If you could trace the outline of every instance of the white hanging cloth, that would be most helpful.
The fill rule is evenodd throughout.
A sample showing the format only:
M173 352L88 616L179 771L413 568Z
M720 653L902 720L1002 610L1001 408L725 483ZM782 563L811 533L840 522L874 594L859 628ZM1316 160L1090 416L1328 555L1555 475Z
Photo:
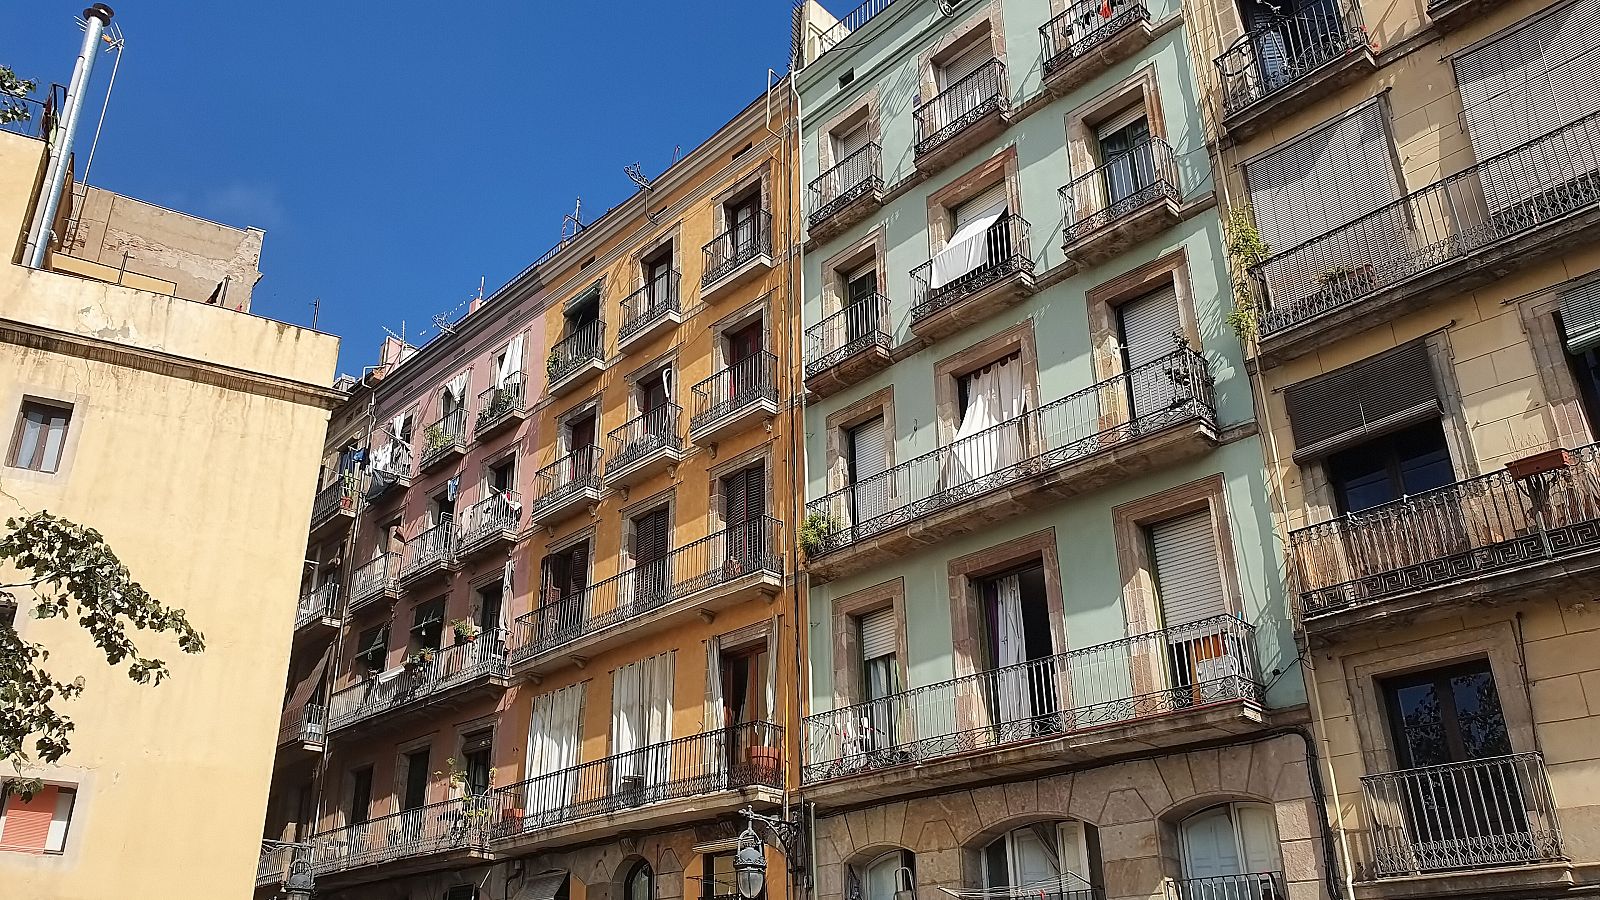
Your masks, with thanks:
M1027 670L1019 664L1027 661L1019 576L1013 573L996 582L997 595L996 638L995 658L997 668L1004 670L997 673L996 694L998 702L996 724L1024 721L1034 715L1028 696L1029 679Z
M501 599L498 618L496 625L504 639L509 637L510 623L508 619L510 602L512 597L513 586L514 564L513 559L508 558L504 567L501 588Z
M524 336L519 333L510 340L501 361L499 369L496 374L496 388L503 388L506 384L520 369L523 350Z
M944 481L947 488L994 473L1021 461L1023 451L1020 418L1028 407L1020 359L1012 357L973 375L969 383L968 406L944 461ZM1014 422L1012 427L996 428L1001 422Z
M578 763L579 734L584 684L580 683L559 690L536 696L533 700L528 752L528 782L524 804L527 827L538 827L541 816L562 814L574 800L578 774L574 768Z
M944 248L932 258L930 288L939 288L955 281L980 267L985 261L987 250L987 236L989 229L1007 212L1007 202L1003 200L979 213L960 227L951 237Z

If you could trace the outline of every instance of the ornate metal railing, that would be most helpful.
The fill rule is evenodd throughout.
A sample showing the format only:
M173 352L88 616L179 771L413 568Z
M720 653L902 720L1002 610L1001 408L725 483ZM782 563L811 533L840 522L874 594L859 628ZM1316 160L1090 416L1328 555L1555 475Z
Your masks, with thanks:
M310 838L314 873L319 875L438 853L467 850L486 850L497 803L492 794L466 796L395 813L320 833Z
M597 445L577 449L535 472L535 494L532 500L532 514L536 516L545 510L556 506L589 489L599 490L601 470L599 464L602 451Z
M403 579L431 566L447 564L454 560L457 548L458 530L457 524L452 518L445 518L438 524L421 532L405 543L398 577Z
M1261 702L1262 689L1257 676L1253 626L1233 616L1221 616L961 677L806 717L805 781L809 783L1016 743L1046 740L1085 730L1232 701Z
M520 528L522 505L518 493L514 491L496 491L467 508L461 518L459 546L463 548L471 547L494 536L508 532L516 533Z
M286 880L291 868L298 859L302 865L309 865L310 849L308 844L271 840L262 840L256 879L256 887L263 887L279 883Z
M808 219L809 227L816 228L854 200L874 190L880 190L883 186L881 163L881 149L877 143L869 143L852 153L813 180L808 187L812 211Z
M278 741L280 745L294 741L319 744L325 741L327 707L320 704L307 703L300 707L285 709L280 718L280 729Z
M818 44L818 56L826 52L843 40L851 33L863 26L875 16L888 7L895 0L864 0L854 8L836 21L836 23L816 36Z
M889 318L889 298L880 294L873 294L850 304L806 329L806 347L805 370L809 378L873 347L889 350L893 346Z
M338 606L339 586L337 582L330 581L303 594L297 605L295 623L297 629L321 618L338 618Z
M500 815L493 834L495 840L513 838L538 830L594 816L611 814L660 802L755 786L782 787L783 769L783 727L769 722L746 722L721 729L654 744L541 775L495 790Z
M336 512L342 510L353 510L360 489L361 475L358 471L351 470L333 473L333 480L319 490L314 499L311 514L311 524L314 528L326 521Z
M710 286L746 263L764 254L771 254L771 214L765 210L758 210L750 220L732 225L723 233L714 238L703 247L704 263L702 278L702 287Z
M52 84L44 101L0 92L0 131L48 141L53 135L58 119L58 111L64 106L65 86Z
M382 553L355 569L352 575L350 593L352 607L369 601L387 589L394 589L399 569L399 555L392 553Z
M1570 451L1570 464L1519 480L1505 469L1290 532L1289 547L1304 618L1310 619L1390 596L1532 563L1600 549L1600 444Z
M559 382L590 363L604 358L604 322L598 319L578 328L552 346L547 362L547 381L552 384Z
M1136 211L1163 198L1177 202L1181 196L1180 180L1172 149L1164 140L1152 137L1121 153L1104 160L1100 166L1085 173L1059 190L1064 209L1063 242L1069 244L1097 230L1112 225Z
M407 704L418 703L458 685L486 677L504 677L507 673L507 645L505 632L487 629L473 639L436 650L413 659L406 664L368 678L334 693L328 703L328 729L337 730Z
M679 289L680 273L674 268L661 282L649 282L623 299L621 303L621 320L618 330L618 341L625 341L668 314L680 311Z
M1170 879L1166 882L1166 900L1289 900L1284 874L1280 871L1192 878Z
M1006 213L990 227L984 239L985 245L982 261L973 269L953 277L936 269L936 258L911 271L915 292L910 316L914 324L1012 275L1032 272L1034 267L1029 240L1029 223L1019 215Z
M1010 108L1006 87L1006 67L999 59L992 59L931 98L917 105L914 111L916 130L915 155L923 155L939 147L969 126L989 115Z
M608 474L624 470L646 456L663 449L682 450L684 441L679 429L681 409L677 404L667 403L636 416L610 432L611 452L604 466Z
M1040 28L1044 74L1048 77L1064 66L1100 46L1127 27L1149 21L1150 13L1142 0L1077 0Z
M1372 875L1387 876L1554 861L1563 858L1561 833L1541 753L1532 752L1362 776L1361 781L1369 823Z
M690 431L698 431L723 418L764 400L777 401L777 357L770 352L760 351L749 357L723 369L693 386L694 410L690 422Z
M475 422L475 433L482 434L495 426L508 417L514 414L527 412L526 398L526 377L521 371L510 373L503 384L483 391L479 396L479 407Z
M422 437L423 447L419 464L425 467L452 451L465 449L467 435L466 430L467 410L462 407L444 415L424 429Z
M369 501L380 497L395 485L403 482L409 484L414 468L412 451L410 445L391 438L386 455L382 457L374 456L373 462L368 471L368 481L367 496Z
M1353 0L1322 0L1294 15L1280 18L1255 28L1242 36L1214 61L1220 75L1225 115L1231 115L1308 77L1323 67L1351 53L1369 48L1370 40L1362 18L1360 3Z
M814 559L989 492L1008 487L1180 423L1216 421L1212 377L1203 355L1185 346L1167 356L909 460L808 503L807 518L821 527L821 536L806 552Z
M1595 113L1433 184L1340 227L1273 256L1249 269L1261 313L1260 332L1266 337L1344 307L1429 270L1456 261L1484 247L1600 205L1600 113Z
M675 550L662 559L637 564L626 571L575 592L546 591L538 608L516 619L511 642L511 662L515 664L587 636L621 624L685 598L756 573L784 576L782 522L772 517L762 517L733 525Z

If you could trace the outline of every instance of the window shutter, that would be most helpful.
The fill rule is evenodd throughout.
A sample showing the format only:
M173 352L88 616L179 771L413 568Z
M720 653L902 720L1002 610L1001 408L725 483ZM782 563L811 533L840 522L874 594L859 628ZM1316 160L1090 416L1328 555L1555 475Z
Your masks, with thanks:
M861 660L866 661L897 654L896 619L892 606L859 617L860 646Z
M4 800L4 816L0 823L0 849L34 854L57 853L63 851L66 830L75 797L75 791L53 785L46 785L30 799L25 799L19 794L11 794Z
M1399 184L1395 173L1385 106L1375 101L1245 166L1245 173L1258 231L1272 254L1284 252L1382 207L1399 198Z
M464 738L462 750L463 755L492 750L493 733L491 729L472 733Z
M1170 284L1154 292L1122 304L1118 309L1128 366L1130 370L1169 355L1176 350L1173 332L1182 333L1181 319L1175 286Z
M1318 458L1365 440L1438 415L1441 409L1425 343L1416 342L1292 386L1285 390L1285 403L1296 448L1294 455L1296 461Z
M1561 323L1566 345L1569 351L1576 354L1584 352L1600 344L1600 281L1596 281L1561 293L1560 300Z
M573 547L568 551L566 560L567 570L567 585L569 594L575 596L580 594L587 588L588 564L588 552L589 548L586 541Z
M942 77L940 90L947 90L963 78L971 74L993 58L988 35L985 34L957 53L939 70Z
M1149 532L1157 589L1164 627L1172 627L1224 614L1226 610L1221 573L1211 516L1208 509L1150 526Z
M1008 203L1007 186L1003 180L973 197L961 203L952 210L955 226L952 230L952 234L970 221L980 218L996 207L1003 207Z
M887 478L881 477L887 469L887 431L883 417L879 416L848 431L849 470L848 476L853 489L853 507L854 521L861 522L883 513L887 508Z
M850 156L864 148L868 142L868 126L863 122L843 133L835 136L835 164L842 162Z
M635 520L635 564L640 565L662 559L667 555L667 513L665 509L657 509Z

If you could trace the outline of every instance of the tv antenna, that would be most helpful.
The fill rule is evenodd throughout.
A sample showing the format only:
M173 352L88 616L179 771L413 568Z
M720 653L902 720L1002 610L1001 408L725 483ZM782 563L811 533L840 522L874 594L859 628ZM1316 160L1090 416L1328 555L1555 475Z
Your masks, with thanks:
M636 162L624 167L624 174L644 193L645 215L648 222L655 223L655 214L650 211L649 202L652 189L651 180L644 175L640 163Z
M581 218L581 196L575 199L574 209L572 213L564 215L561 232L561 241L563 245L576 236L584 227ZM572 234L568 234L568 223L572 224Z

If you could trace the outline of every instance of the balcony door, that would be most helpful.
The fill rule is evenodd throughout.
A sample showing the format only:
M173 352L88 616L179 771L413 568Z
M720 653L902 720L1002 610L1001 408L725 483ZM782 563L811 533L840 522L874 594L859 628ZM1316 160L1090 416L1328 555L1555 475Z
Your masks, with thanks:
M847 275L844 323L844 342L846 346L875 332L878 328L878 308L873 299L879 292L876 260L874 260Z
M569 484L583 483L592 476L594 464L593 455L590 451L595 445L597 431L596 414L587 413L567 421L565 426L569 460L566 473Z
M989 671L982 681L989 722L997 730L996 741L1001 742L1061 732L1065 726L1058 714L1060 706L1054 644L1042 563L1032 563L1017 571L985 579L978 584L985 625L985 660Z
M720 651L718 665L722 726L724 730L723 749L727 757L720 772L735 773L740 785L755 780L769 781L777 773L769 770L772 758L752 748L773 746L775 735L766 733L755 724L772 721L770 705L774 699L772 681L774 674L771 647L765 641L731 650Z
M1143 427L1161 427L1164 423L1158 420L1146 423L1144 419L1169 408L1178 400L1177 387L1166 366L1154 365L1175 353L1178 347L1177 338L1184 334L1175 286L1170 283L1150 293L1123 303L1116 310L1125 377L1125 394L1136 433Z
M760 356L764 349L764 327L761 319L757 320L727 333L725 337L729 380L727 388L729 400L736 405L761 394L767 374L761 363Z
M1180 833L1184 879L1177 883L1179 900L1273 900L1282 896L1278 890L1282 863L1272 809L1264 804L1248 803L1231 803L1209 808L1181 822Z
M658 445L674 431L676 425L667 408L670 402L671 381L674 371L669 364L641 378L636 385L635 399L641 420L641 427L636 434L628 436L633 440L648 442L644 448L629 447L624 450L644 450Z
M671 780L670 751L673 685L675 652L670 651L614 670L613 675L612 746L612 809L623 809L662 798L657 795Z
M670 244L664 251L644 263L648 300L647 309L654 310L665 308L671 300L673 264L672 250Z
M400 841L412 843L422 839L425 820L422 808L427 804L426 793L429 775L429 751L425 748L406 753L402 757L403 778L400 799L400 808L402 812Z
M1167 655L1166 671L1172 705L1182 707L1205 702L1213 696L1232 696L1233 690L1224 680L1240 674L1239 656L1242 651L1217 619L1229 613L1212 512L1208 507L1147 526L1148 545Z
M857 745L846 747L845 754L866 753L891 747L896 744L896 720L892 699L901 689L899 682L898 633L895 611L891 606L860 616L856 621L862 668L861 672L864 713L859 722L846 722L846 731L860 729L857 735L846 734L846 741Z
M1142 102L1101 125L1097 132L1106 208L1111 209L1142 191L1154 181L1153 160L1149 147L1150 135L1149 123Z
M1027 455L1027 423L1028 397L1020 354L1013 354L992 364L957 378L956 386L961 418L952 440L941 461L941 490L949 490L1007 470L1021 462Z
M850 489L850 524L857 527L887 512L889 494L887 473L888 465L888 436L885 418L881 414L845 430L846 475Z
M995 58L988 31L985 30L965 45L948 56L944 62L935 66L936 85L941 96L935 102L938 107L930 134L954 123L994 95L999 84L988 84L989 78L971 76Z
M638 516L633 520L632 575L632 596L628 598L634 605L636 613L653 608L669 599L672 585L670 566L670 530L668 509L664 506Z
M526 774L528 781L521 798L525 819L524 828L533 828L559 821L570 814L570 808L576 797L582 713L585 683L581 682L533 697Z
M759 219L761 208L760 192L758 188L730 202L724 206L729 238L730 261L735 260L741 261L754 256L757 248Z
M537 612L537 640L543 645L552 645L569 639L582 632L585 623L587 607L585 596L588 585L590 547L586 540L546 556L542 564L541 602Z
M765 464L760 462L723 477L722 482L726 552L725 577L736 577L760 569L767 554L765 524L767 494Z

